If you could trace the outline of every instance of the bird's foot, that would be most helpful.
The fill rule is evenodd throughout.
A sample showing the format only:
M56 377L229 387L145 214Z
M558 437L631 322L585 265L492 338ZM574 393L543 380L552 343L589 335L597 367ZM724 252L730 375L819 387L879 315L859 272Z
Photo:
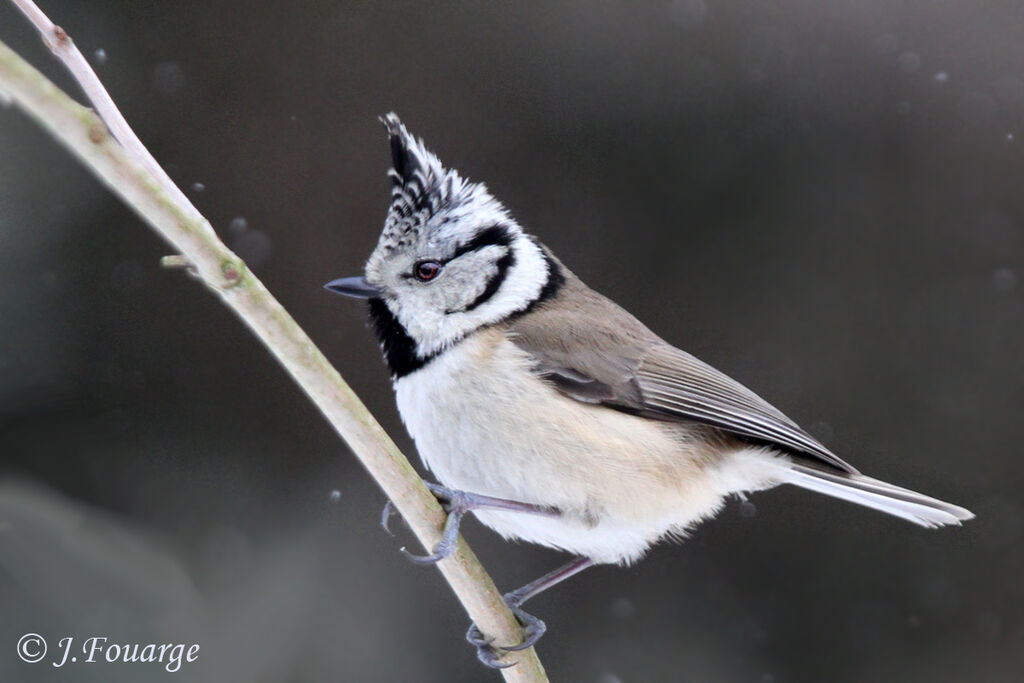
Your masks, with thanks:
M402 552L413 562L426 565L433 564L452 555L457 548L460 525L466 513L480 509L493 509L523 512L553 516L561 515L557 508L504 499L452 489L436 484L425 482L428 488L439 501L448 515L442 533L442 538L428 555L416 555L402 548ZM396 510L389 500L382 512L381 523L384 529L390 533L388 525L389 518Z
M475 624L471 624L466 636L467 641L476 647L478 659L487 666L493 668L504 668L512 665L502 661L503 653L523 650L533 646L547 630L544 622L521 609L523 603L551 587L594 565L594 561L586 557L578 557L568 563L521 587L503 595L504 600L523 627L524 637L520 643L509 646L498 646L484 636Z
M471 624L466 634L466 640L477 648L477 657L486 667L499 669L513 666L514 662L510 663L502 662L504 653L520 651L530 648L543 636L546 630L546 625L542 620L526 612L519 605L518 599L514 592L504 595L505 601L523 627L523 639L517 644L500 646L495 644L489 639L485 637L475 624Z

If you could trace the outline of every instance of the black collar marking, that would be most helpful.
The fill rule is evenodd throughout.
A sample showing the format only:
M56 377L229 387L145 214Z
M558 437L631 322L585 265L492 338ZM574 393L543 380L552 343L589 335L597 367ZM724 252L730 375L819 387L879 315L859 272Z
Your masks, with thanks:
M536 298L529 302L522 308L512 314L509 318L516 318L526 314L532 311L539 305L554 298L562 288L565 282L565 277L560 267L551 256L545 247L541 246L538 242L538 246L541 250L548 269L548 276L544 285Z
M370 320L378 339L386 362L394 381L423 367L433 356L423 359L416 354L416 344L382 299L375 298L368 301Z

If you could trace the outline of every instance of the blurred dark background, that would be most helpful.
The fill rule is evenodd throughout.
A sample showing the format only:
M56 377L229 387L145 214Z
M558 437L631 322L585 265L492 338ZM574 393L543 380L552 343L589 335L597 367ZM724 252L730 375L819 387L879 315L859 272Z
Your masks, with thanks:
M329 356L411 457L415 452L398 419L386 373L360 307L323 292L323 281L359 272L378 235L388 201L386 140L376 116L392 109L448 163L488 186L586 282L619 301L660 334L748 384L865 472L965 505L979 514L967 527L933 532L799 490L779 489L730 506L682 545L662 545L637 567L593 569L530 605L550 626L538 649L553 680L604 683L648 681L1016 681L1024 670L1024 461L1019 457L1024 370L1024 10L1014 1L764 1L439 3L46 0L43 8L74 37L150 150ZM384 497L311 405L240 323L193 279L157 266L170 249L23 114L0 107L0 675L2 681L162 681L171 676L155 665L29 666L13 654L20 634L107 636L115 642L199 642L201 658L176 676L195 681L492 681L461 638L468 620L436 571L413 566L397 552L411 537L388 538L376 524ZM473 522L465 532L501 587L512 589L564 561L556 552L508 544ZM71 83L19 13L0 1L0 37L66 88Z

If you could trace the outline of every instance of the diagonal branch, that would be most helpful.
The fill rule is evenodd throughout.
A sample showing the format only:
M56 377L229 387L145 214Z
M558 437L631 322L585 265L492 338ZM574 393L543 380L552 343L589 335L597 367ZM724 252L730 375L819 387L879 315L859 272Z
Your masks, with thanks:
M445 515L414 469L365 406L299 326L239 258L218 239L209 224L159 168L117 111L102 85L63 31L55 32L48 20L29 0L14 0L42 31L57 36L57 55L78 65L70 68L90 98L99 91L100 102L93 100L104 118L73 100L0 41L0 90L53 136L180 253L202 281L242 319L308 395L393 502L424 547L431 548L439 542ZM521 629L485 570L465 543L459 542L457 553L437 566L480 631L500 642L518 642ZM540 682L548 680L533 648L506 655L508 663L518 664L502 671L507 681Z
M156 179L162 188L178 203L184 206L190 202L144 146L129 125L88 62L64 29L52 22L32 0L11 0L38 30L44 43L61 61L69 71L112 134L128 154L132 157ZM204 221L211 234L214 230Z

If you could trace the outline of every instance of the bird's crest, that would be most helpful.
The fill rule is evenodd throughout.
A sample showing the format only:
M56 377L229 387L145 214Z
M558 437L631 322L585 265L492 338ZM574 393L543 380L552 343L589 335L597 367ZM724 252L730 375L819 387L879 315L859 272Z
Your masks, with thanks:
M393 167L388 174L392 182L392 201L381 237L380 245L386 250L391 250L416 241L428 221L435 216L447 212L455 214L475 203L492 208L501 206L490 195L482 184L468 182L455 170L445 168L437 156L426 148L422 140L409 133L396 114L392 112L380 117L389 135Z

